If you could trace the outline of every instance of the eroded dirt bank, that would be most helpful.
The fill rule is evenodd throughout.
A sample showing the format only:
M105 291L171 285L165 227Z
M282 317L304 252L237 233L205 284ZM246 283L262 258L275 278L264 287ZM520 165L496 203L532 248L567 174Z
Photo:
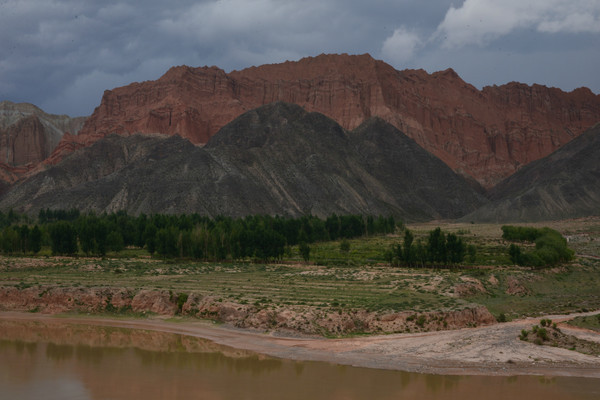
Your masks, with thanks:
M258 306L225 301L214 296L205 296L195 293L185 294L175 293L165 290L139 290L104 287L75 287L41 286L22 288L14 287L0 287L0 310L38 312L52 314L70 312L96 313L101 312L121 312L150 313L162 316L172 316L177 315L210 319L240 328L247 328L314 335L334 336L358 333L384 333L419 332L457 329L492 324L496 322L494 317L485 307L477 306L460 310L420 313L410 312L372 312L361 310L328 309L306 306Z
M328 339L309 337L285 337L234 328L226 325L217 325L204 321L187 320L175 323L159 319L125 320L91 317L58 317L36 313L0 312L0 321L34 321L55 327L57 333L64 329L65 324L92 325L129 328L154 332L175 333L209 340L217 344L232 347L239 350L238 356L245 356L247 351L288 359L322 361L357 366L451 375L520 375L575 376L600 378L600 357L586 355L563 349L523 342L518 339L519 331L536 323L538 319L528 319L499 324L450 331L372 336L346 339ZM584 334L588 340L600 341L600 334L574 329L568 332L575 335ZM143 347L154 346L157 340L155 335L137 333L144 340ZM94 346L96 336L76 339ZM574 317L570 316L545 316L557 322ZM113 340L128 346L128 339L118 335ZM212 346L195 344L189 348L196 351ZM561 325L562 329L568 330L567 326Z

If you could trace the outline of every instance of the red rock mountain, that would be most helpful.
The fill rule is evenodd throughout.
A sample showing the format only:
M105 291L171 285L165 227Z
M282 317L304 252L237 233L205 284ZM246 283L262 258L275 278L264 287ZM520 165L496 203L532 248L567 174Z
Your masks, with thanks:
M158 80L132 84L105 92L102 101L77 136L66 135L47 162L54 163L73 150L90 144L110 133L126 135L139 132L150 133L178 134L197 144L203 144L223 126L245 111L276 101L296 103L308 110L322 113L338 121L344 128L352 129L371 116L380 116L404 132L455 170L480 182L484 187L489 187L515 172L519 167L551 153L600 120L600 97L584 87L568 93L555 88L515 83L478 89L465 82L451 69L430 74L422 70L396 70L391 66L368 55L322 55L293 62L255 67L229 73L215 67L192 68L187 66L173 67Z
M65 132L72 132L76 134L83 124L85 118L71 118L67 116L62 116L47 114L32 104L3 101L0 105L0 180L11 183L15 181L19 176L31 170L48 157L57 146Z

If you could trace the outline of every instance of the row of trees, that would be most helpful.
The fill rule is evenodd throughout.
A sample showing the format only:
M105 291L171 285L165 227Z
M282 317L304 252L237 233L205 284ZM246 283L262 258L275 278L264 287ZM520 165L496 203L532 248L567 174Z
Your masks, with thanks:
M40 243L51 246L53 254L62 255L75 254L80 251L88 255L104 256L108 251L119 251L128 246L145 248L151 253L166 257L181 257L212 260L255 258L265 260L281 257L286 246L378 234L392 233L396 228L394 217L348 215L338 216L334 214L323 220L314 216L295 218L264 216L250 216L243 218L218 217L212 218L196 214L186 215L142 215L134 217L122 212L98 215L92 213L82 214L75 210L65 211L41 210L38 216L40 227L35 227L39 233ZM11 254L19 251L36 253L40 248L18 247L15 239L14 246L1 247L3 252ZM8 226L0 239L11 243L15 233L20 235L20 228Z
M27 225L17 225L13 226L6 226L2 231L0 235L0 249L5 254L32 253L36 253L40 251L42 244L42 232L36 224L32 229Z
M456 265L463 262L466 254L468 253L471 259L474 259L476 250L474 246L467 246L462 239L453 233L444 234L439 227L429 232L427 240L424 244L420 239L415 242L413 233L409 229L405 229L403 243L399 243L392 247L386 254L387 260L393 265L403 265L412 267L417 266L435 265L439 266Z
M554 265L572 260L574 256L573 250L569 249L567 245L567 240L557 231L546 227L542 228L507 226L502 226L503 238L512 241L517 241L534 243L536 247L529 246L529 250L524 250L515 243L511 243L508 248L508 252L512 263L523 266L531 266L537 268Z

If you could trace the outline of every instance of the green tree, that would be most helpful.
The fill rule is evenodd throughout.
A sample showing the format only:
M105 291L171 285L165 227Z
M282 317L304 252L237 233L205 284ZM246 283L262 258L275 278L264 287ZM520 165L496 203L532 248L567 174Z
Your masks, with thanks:
M403 248L403 252L402 256L404 262L409 266L413 266L415 262L415 248L413 245L414 237L412 233L409 229L406 229L404 235Z
M2 232L1 245L3 253L8 254L13 254L19 252L21 247L20 244L20 237L19 233L9 226L6 226Z
M420 239L418 239L416 244L415 247L415 258L417 263L421 266L425 266L425 265L428 260L428 256L427 247L424 245Z
M515 265L522 265L522 259L521 248L515 244L511 244L509 247L509 254L511 262Z
M457 264L461 263L464 259L466 248L464 242L458 236L453 233L448 233L446 240L446 246L447 260L453 264Z
M147 251L152 255L155 253L157 245L157 234L158 230L155 224L151 222L147 224L146 223L144 231L143 236Z
M445 235L440 229L442 228L438 227L430 232L428 237L427 250L429 261L432 263L445 264L447 260L446 240Z
M72 224L66 221L59 221L49 226L49 231L51 242L52 255L72 255L78 252L77 233Z
M42 233L38 225L35 225L32 229L30 235L30 251L31 251L35 254L36 254L41 250L42 238Z
M299 246L299 251L301 255L305 262L308 262L310 258L310 251L311 251L310 247L306 242L302 242Z
M159 229L156 236L156 252L160 255L164 257L178 257L178 249L177 244L179 235L179 231L176 227L170 226L171 227Z
M29 251L30 243L29 245L30 237L30 230L28 226L26 225L22 225L22 226L18 228L20 247L21 252L24 254Z
M120 232L118 231L113 231L109 232L106 238L106 248L110 251L117 252L117 253L123 250L124 248L124 240Z

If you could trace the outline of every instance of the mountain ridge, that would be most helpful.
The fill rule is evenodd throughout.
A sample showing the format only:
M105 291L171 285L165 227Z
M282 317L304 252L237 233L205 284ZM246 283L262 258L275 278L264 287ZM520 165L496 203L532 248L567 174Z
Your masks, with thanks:
M486 222L525 222L586 217L592 215L600 215L600 132L600 123L591 128L558 150L543 158L530 163L494 187L488 194L490 202L474 212L464 217L463 220Z
M19 184L0 199L0 208L12 207L16 210L33 213L42 208L77 208L99 212L125 210L131 213L199 213L214 216L221 214L236 216L252 214L274 214L294 216L310 214L325 216L335 212L339 214L393 214L408 220L440 218L455 218L473 210L485 202L484 198L447 166L392 126L381 120L371 120L354 132L348 132L333 120L319 113L309 112L294 104L280 102L262 106L243 114L224 127L202 148L178 136L144 135L119 136L111 135L73 153L61 162Z
M196 144L204 144L223 126L244 112L275 101L285 101L303 106L306 110L320 112L337 121L345 129L352 130L372 116L379 116L412 138L421 146L442 160L457 172L472 177L488 189L523 166L550 153L566 143L600 120L600 96L584 88L568 92L539 85L530 86L513 82L499 86L487 86L480 90L465 82L451 69L430 74L422 70L396 70L391 66L368 55L320 55L299 60L253 67L228 73L216 67L173 67L157 80L131 84L105 92L102 100L78 136L65 138L47 162L54 163L73 149L85 146L110 133L124 134L147 133L179 134Z

